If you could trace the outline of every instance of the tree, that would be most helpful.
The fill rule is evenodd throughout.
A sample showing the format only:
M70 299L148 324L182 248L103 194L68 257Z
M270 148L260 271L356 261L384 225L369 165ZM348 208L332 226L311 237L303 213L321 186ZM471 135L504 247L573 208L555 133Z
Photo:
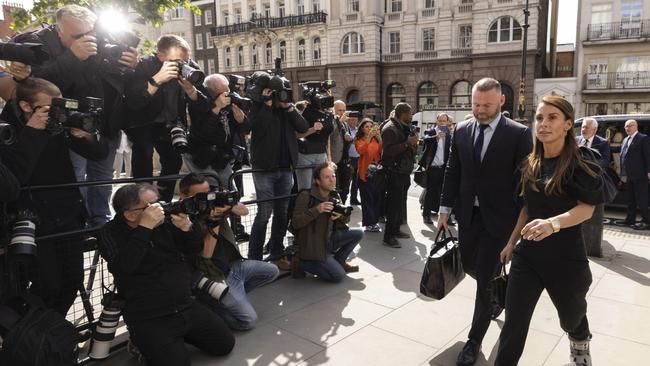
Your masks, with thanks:
M138 14L142 23L149 23L154 26L160 26L164 20L163 15L166 10L173 9L180 6L199 13L199 9L191 5L190 0L149 0L145 1L137 0L35 0L32 9L28 11L24 9L19 8L12 10L13 21L11 25L12 29L16 31L20 31L45 24L54 24L54 14L58 8L68 4L76 4L88 7L96 12L102 9L109 8L113 8L127 12L131 10Z

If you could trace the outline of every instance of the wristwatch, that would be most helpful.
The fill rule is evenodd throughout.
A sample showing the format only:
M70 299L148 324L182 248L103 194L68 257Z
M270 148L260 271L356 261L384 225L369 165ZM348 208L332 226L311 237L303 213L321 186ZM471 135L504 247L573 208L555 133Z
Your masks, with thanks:
M547 220L552 227L553 231L553 233L555 233L559 232L561 228L560 225L559 219L556 217L552 217L554 218L547 219Z
M155 81L153 77L150 77L148 80L149 83L155 87L160 87L160 84L159 84Z

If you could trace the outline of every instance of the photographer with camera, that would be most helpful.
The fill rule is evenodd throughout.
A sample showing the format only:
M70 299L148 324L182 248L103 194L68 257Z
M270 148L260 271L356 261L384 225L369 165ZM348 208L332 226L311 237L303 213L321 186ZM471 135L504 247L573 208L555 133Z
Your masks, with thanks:
M274 281L279 273L278 268L273 264L257 260L247 260L240 254L233 231L224 218L231 212L235 215L244 216L248 214L248 209L241 202L233 206L222 206L213 208L208 216L203 218L201 225L203 227L204 241L203 251L197 256L197 267L207 274L213 273L212 281L225 281L228 287L228 291L219 302L207 295L198 296L199 300L216 310L230 328L236 330L248 330L253 328L257 320L257 314L251 304L247 294L254 289ZM199 193L210 192L208 181L205 177L191 172L180 181L179 186L181 193L181 198L192 197Z
M136 44L115 46L106 43L107 36L100 32L97 22L97 16L89 9L76 5L65 5L56 11L56 24L39 30L19 34L12 40L19 43L31 43L42 44L42 51L48 56L44 62L32 64L33 76L45 79L53 83L60 89L63 96L80 101L87 97L100 98L96 107L100 116L97 123L101 137L100 141L108 145L108 153L105 158L98 160L88 160L72 151L71 156L76 176L78 181L109 180L113 178L113 164L116 150L119 145L123 119L124 105L125 70L134 70L137 63ZM109 202L112 191L111 186L93 186L81 189L90 215L89 222L90 226L100 226L109 220L111 216Z
M38 78L29 78L17 84L16 100L21 112L17 115L12 108L5 108L0 115L0 119L7 121L15 129L16 141L2 151L6 163L23 186L50 185L72 183L76 182L69 149L90 160L102 160L108 154L107 146L98 142L96 136L78 128L62 128L51 115L51 111L55 109L53 105L61 95L59 89L51 82ZM31 278L33 291L42 297L47 305L65 316L75 299L77 290L82 287L83 271L82 249L80 239L65 239L38 242L37 253ZM79 188L70 188L27 191L23 192L16 204L16 211L29 210L38 217L35 235L41 236L84 228L86 211Z
M295 132L304 133L309 129L308 124L291 103L291 95L290 82L279 75L272 76L262 71L254 73L247 89L247 94L254 102L248 117L251 124L251 163L253 169L262 169L267 171L253 173L256 196L257 200L270 200L258 203L258 211L253 224L249 245L248 258L261 260L268 221L273 212L271 236L269 243L270 259L282 270L290 270L290 263L284 259L283 241L287 227L287 214L289 199L273 200L269 199L290 195L293 184L293 174L290 168L298 166L298 146Z
M292 263L292 277L303 277L305 272L311 273L328 282L341 282L347 273L358 272L359 267L350 265L346 262L348 257L363 238L363 232L359 229L349 229L347 225L353 208L342 206L340 197L336 190L336 165L330 162L322 164L313 170L313 176L314 182L310 190L304 190L300 192L296 200L292 220L292 225L295 230L295 242L299 245L298 260Z
M400 230L400 226L405 219L403 206L407 199L407 192L410 185L410 176L414 168L415 160L415 153L417 148L418 136L412 128L411 122L412 116L412 108L406 103L401 102L395 106L394 115L383 127L381 131L382 147L382 164L387 171L385 211L387 215L383 243L389 247L400 248L401 244L395 238L411 238L408 234Z
M166 216L162 207L158 202L159 197L155 187L147 183L126 185L117 190L113 198L114 217L100 232L100 250L113 276L118 292L126 300L122 312L132 341L138 348L150 366L163 366L190 365L190 354L185 345L189 343L211 355L218 356L230 353L235 343L234 337L221 318L192 298L192 274L187 262L189 257L198 254L203 249L203 239L198 226L193 224L186 213Z
M199 100L197 88L201 86L204 76L195 64L189 60L190 46L184 39L175 35L164 35L158 39L155 53L140 61L129 85L126 89L126 98L128 109L127 119L128 125L127 134L133 143L132 150L132 171L134 178L144 178L153 176L153 153L154 147L160 156L161 176L178 174L182 164L181 153L188 147L185 132L187 126L186 107L190 101L195 102ZM157 184L161 191L161 198L168 203L173 197L176 181L164 181Z

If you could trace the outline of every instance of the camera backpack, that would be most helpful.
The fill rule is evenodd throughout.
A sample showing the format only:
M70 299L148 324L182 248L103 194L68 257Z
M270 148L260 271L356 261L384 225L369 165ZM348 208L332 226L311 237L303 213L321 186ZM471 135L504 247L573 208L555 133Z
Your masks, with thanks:
M5 305L0 305L0 333L4 339L0 353L0 364L16 366L68 366L77 364L77 354L78 334L73 325L58 313L51 309L45 307L41 299L35 296L24 294L19 299L18 305L21 309L17 311L12 307ZM20 315L24 310L24 315Z

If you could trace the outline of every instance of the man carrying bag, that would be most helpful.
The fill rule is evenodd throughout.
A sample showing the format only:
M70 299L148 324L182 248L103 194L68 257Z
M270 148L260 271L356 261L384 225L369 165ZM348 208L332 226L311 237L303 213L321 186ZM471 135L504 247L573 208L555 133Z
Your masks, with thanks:
M462 281L465 276L462 266L459 248L457 239L448 231L449 237L441 227L438 231L432 248L427 259L420 284L420 293L428 297L440 300L446 296L456 285Z

